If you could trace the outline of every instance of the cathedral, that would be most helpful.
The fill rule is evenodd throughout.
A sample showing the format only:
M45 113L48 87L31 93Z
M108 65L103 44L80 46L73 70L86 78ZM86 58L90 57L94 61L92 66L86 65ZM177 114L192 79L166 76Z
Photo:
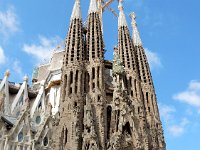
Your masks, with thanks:
M162 126L159 113L155 91L149 65L142 43L137 26L135 13L130 14L132 29L132 36L130 33L124 12L123 4L123 0L118 0L118 7L119 11L118 18L118 41L117 46L113 47L114 51L114 59L111 61L104 59L105 45L103 35L102 6L103 0L90 0L86 25L82 20L80 0L75 0L70 20L70 24L67 35L64 48L59 48L53 54L51 59L48 63L41 65L34 69L32 77L32 85L29 87L29 78L25 76L22 83L17 84L9 81L10 72L6 71L2 80L0 80L0 150L101 150L166 150L166 146L164 138ZM106 2L106 5L113 1Z

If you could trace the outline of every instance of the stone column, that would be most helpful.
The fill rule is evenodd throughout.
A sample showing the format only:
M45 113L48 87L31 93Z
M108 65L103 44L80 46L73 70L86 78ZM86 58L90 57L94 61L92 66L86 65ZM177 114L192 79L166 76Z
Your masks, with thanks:
M4 150L7 150L8 148L8 137L6 135L6 138L4 146Z

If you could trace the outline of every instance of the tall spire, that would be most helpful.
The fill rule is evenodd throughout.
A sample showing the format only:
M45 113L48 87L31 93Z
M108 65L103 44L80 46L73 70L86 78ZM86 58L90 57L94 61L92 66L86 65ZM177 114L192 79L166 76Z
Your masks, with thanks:
M71 17L70 22L71 20L70 25L66 41L65 52L65 58L64 65L72 63L79 62L83 61L85 57L84 54L84 45L83 32L82 19L81 15L80 0L75 0L75 2Z
M142 42L140 36L137 26L136 20L136 16L134 12L133 12L131 13L130 14L130 15L132 22L131 22L133 33L132 32L133 36L132 34L133 38L133 42L134 46L142 46Z
M148 62L147 57L145 53L144 48L143 48L141 40L138 29L137 28L136 20L136 16L134 12L133 12L129 14L131 15L130 16L132 20L132 25L133 39L133 43L137 56L136 60L139 68L139 76L142 82L146 84L147 83L151 85L153 84L151 75L150 68Z
M80 1L81 0L75 0L75 2L71 16L71 21L74 19L81 19L82 18L81 14Z
M141 39L137 27L136 21L136 17L135 13L131 13L130 16L132 20L133 36L133 42L136 55L136 60L138 68L140 81L141 81L141 90L143 99L144 109L146 113L146 117L147 123L149 127L149 137L151 141L149 145L150 148L151 146L151 149L165 149L165 143L164 141L162 128L160 118L157 104L157 100L154 87L149 65L145 51L142 45ZM157 140L154 139L159 139Z
M119 0L119 6L118 4L119 14L118 23L118 27L124 26L128 26L126 20L125 14L124 13L122 4L123 0Z
M125 68L128 69L135 70L136 68L136 63L134 49L133 43L132 41L128 27L124 13L122 4L123 0L119 0L119 7L118 5L119 10L118 27L118 46L119 54L120 58L123 63Z
M90 0L90 4L88 12L87 27L86 41L87 63L87 74L86 74L88 86L87 85L89 95L92 99L92 102L95 109L99 111L94 114L94 115L96 122L95 129L97 130L96 133L98 133L99 142L100 149L106 149L105 140L106 142L106 136L105 132L106 132L105 124L104 124L106 120L105 116L103 115L105 111L105 95L104 68L104 44L103 39L101 22L99 12L97 5L97 0ZM98 149L96 148L88 148L91 149Z
M9 83L8 79L10 75L10 71L8 69L5 73L4 78L0 83L0 111L3 112L3 110L6 115L9 114L10 114L10 110L9 106L10 102L9 97Z
M97 1L95 0L90 0L90 4L88 12L88 14L98 12Z
M104 56L104 44L103 39L102 28L98 9L97 5L97 1L95 0L90 0L90 4L88 12L87 29L86 41L87 53L87 59L91 61L92 60L96 59L103 60Z
M85 51L84 46L85 42L84 39L82 19L81 15L80 0L75 0L75 2L70 21L70 25L67 36L66 41L64 56L64 60L62 68L62 83L61 88L60 109L60 113L59 128L56 127L56 131L52 138L57 138L57 136L63 137L55 140L55 149L72 149L76 150L81 149L82 145L82 134L83 130L82 126L83 122L83 99L84 87L82 84L84 80L83 76L84 72L83 67L84 69Z

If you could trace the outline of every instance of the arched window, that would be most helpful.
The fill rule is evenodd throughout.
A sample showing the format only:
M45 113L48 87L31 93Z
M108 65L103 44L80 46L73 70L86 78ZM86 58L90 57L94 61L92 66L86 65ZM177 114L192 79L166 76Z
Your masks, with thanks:
M23 136L23 132L21 132L23 131L19 132L18 137L18 142L22 142L24 137Z
M122 134L123 133L124 134L125 133L130 135L131 136L132 135L131 131L130 124L128 121L125 125L126 126L123 126Z
M39 115L37 116L36 117L35 121L38 126L41 122L41 116Z
M48 146L49 141L47 136L45 136L43 140L43 144L45 147Z

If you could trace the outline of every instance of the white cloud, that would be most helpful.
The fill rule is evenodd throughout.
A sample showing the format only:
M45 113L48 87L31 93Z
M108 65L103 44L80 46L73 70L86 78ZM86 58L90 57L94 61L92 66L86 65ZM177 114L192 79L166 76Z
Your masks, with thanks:
M185 126L189 124L190 122L187 118L183 118L180 124L181 126Z
M200 91L200 82L193 80L192 80L189 85L189 89L192 90L196 91Z
M0 11L0 32L1 36L4 36L6 38L10 35L18 31L19 29L19 23L18 18L15 12L15 10L13 6L11 6L4 12L5 11Z
M168 130L171 135L176 136L174 137L181 136L184 132L184 128L180 126L176 125L174 125L170 127L169 126Z
M3 48L0 46L0 65L5 63L6 59L6 56L5 56Z
M183 135L186 130L186 128L189 123L189 122L187 118L183 118L180 123L181 124L175 125L171 125L173 126L168 127L168 131L172 136L177 137Z
M15 73L16 74L20 77L22 78L23 77L23 73L20 63L20 61L16 60L13 62L13 69Z
M161 117L163 120L166 127L166 133L170 135L170 136L177 137L181 136L182 135L186 132L187 124L188 126L189 122L187 118L181 118L183 119L178 122L178 120L175 116L176 109L172 106L165 105L163 104L159 104L159 108L161 116Z
M183 102L192 106L194 106L198 108L199 110L200 108L200 82L192 80L192 82L191 80L187 89L187 90L184 91L174 95L173 98L173 99L177 100L181 102Z
M162 65L161 61L157 53L151 51L147 48L145 48L145 50L147 57L149 63L151 68L159 67L163 66Z
M61 41L59 37L48 38L43 36L39 36L39 44L24 44L23 47L23 51L30 55L31 55L37 59L38 63L40 63L44 61L49 61L51 57L53 50L55 50L56 47L60 42Z
M161 116L164 120L166 123L171 119L172 119L172 113L176 112L176 109L172 106L165 105L163 104L159 104L159 111Z
M159 109L160 115L162 119L165 126L166 126L167 132L169 132L169 128L171 127L173 123L172 120L174 120L174 114L176 111L176 110L173 106L169 106L164 104L159 104L158 107L159 105Z

